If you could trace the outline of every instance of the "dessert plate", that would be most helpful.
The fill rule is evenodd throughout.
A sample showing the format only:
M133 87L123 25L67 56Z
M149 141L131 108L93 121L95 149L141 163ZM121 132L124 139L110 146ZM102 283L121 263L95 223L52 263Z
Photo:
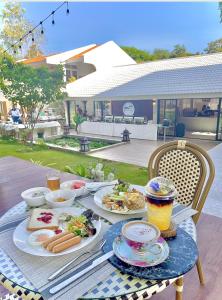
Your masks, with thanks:
M119 236L117 237L116 237L113 243L113 250L115 254L119 259L128 264L131 265L139 267L149 267L158 265L165 261L169 255L169 248L167 243L161 236L158 240L159 243L163 245L163 249L160 253L158 245L156 254L153 254L147 251L142 254L140 254L132 249L132 248L128 246L124 239L120 236Z
M147 211L146 206L142 209L134 210L129 210L125 211L121 210L113 210L109 209L104 205L102 201L104 196L105 196L112 193L113 191L113 187L111 186L107 186L109 187L105 187L96 192L94 196L94 201L96 205L104 210L114 213L119 214L132 215L140 213L144 213ZM134 188L145 195L145 191L144 187L136 185L130 185L131 190L132 189Z
M100 220L96 221L94 219L93 224L96 229L96 234L93 236L85 238L82 238L81 242L78 244L62 252L58 253L53 253L48 251L41 246L33 246L29 244L28 239L31 233L31 232L27 231L28 217L27 219L20 223L16 228L13 235L13 241L16 247L22 251L29 254L36 256L43 256L47 257L58 256L68 254L79 250L82 249L92 243L97 237L101 229L101 222ZM67 213L74 216L75 215L79 215L85 210L78 208L70 207L68 208L60 208L54 209L56 212L61 213ZM63 225L61 221L60 227L63 228Z

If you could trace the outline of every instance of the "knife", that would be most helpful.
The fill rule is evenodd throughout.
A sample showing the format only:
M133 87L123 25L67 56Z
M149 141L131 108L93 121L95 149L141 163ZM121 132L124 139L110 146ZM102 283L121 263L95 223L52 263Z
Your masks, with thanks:
M103 255L96 259L87 267L81 271L75 274L74 275L53 287L49 290L50 294L55 294L82 276L91 270L105 261L110 258L114 254L113 250Z

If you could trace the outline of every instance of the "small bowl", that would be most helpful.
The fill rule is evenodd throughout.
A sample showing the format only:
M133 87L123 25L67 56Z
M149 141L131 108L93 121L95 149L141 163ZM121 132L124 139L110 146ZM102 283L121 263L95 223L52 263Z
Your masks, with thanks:
M46 201L49 207L52 208L70 207L73 205L74 200L76 196L76 195L75 191L67 190L55 190L57 191L52 191L47 194L46 197ZM55 200L59 198L63 198L67 199L67 200L60 202L59 202Z
M50 191L48 188L44 187L36 187L34 188L33 188L23 191L21 194L22 199L26 202L28 206L35 207L40 206L45 204L46 202L45 198L47 193L51 192ZM33 195L43 192L44 194L45 195L35 196Z
M60 188L63 190L70 190L75 192L76 193L76 197L82 196L85 193L86 189L86 182L83 180L68 180L70 181L66 181L62 183L61 182ZM84 183L84 186L81 187L77 189L78 188L72 188L73 185L77 183L80 183L78 182Z

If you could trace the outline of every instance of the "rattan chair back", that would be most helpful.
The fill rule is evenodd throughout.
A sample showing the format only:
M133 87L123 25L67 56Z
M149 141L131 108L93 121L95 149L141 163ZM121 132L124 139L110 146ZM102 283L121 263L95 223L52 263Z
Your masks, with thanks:
M197 222L214 178L215 174L215 170L214 165L210 157L206 151L200 147L184 140L166 143L154 151L151 156L148 165L148 174L150 179L157 176L162 176L171 179L174 183L177 189L178 193L177 201L183 205L190 206L199 211L193 218L195 222Z

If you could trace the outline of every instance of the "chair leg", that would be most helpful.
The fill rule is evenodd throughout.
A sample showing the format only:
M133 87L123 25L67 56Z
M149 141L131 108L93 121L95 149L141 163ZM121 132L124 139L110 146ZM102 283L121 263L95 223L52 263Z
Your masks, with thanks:
M196 263L196 265L199 277L200 283L202 285L206 284L205 283L204 276L201 263L200 259L199 257Z
M174 286L176 290L176 300L182 300L183 296L183 277L178 278L175 282L174 285Z

